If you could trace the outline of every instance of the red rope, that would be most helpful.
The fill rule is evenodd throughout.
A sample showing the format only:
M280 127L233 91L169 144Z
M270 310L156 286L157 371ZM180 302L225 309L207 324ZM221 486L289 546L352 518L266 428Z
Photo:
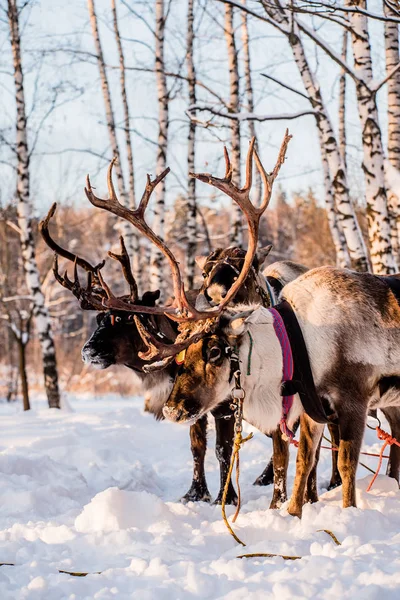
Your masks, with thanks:
M383 430L378 426L376 429L378 439L384 441L379 457L379 461L378 464L377 469L366 491L369 492L371 489L379 473L382 463L383 456L384 451L388 445L392 446L391 445L395 444L400 447L400 443L392 436L388 433Z

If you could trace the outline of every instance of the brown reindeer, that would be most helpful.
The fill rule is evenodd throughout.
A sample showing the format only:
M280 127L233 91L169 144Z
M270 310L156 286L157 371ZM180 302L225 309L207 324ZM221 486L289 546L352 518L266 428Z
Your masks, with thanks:
M340 433L338 464L343 484L343 506L355 506L355 475L367 412L370 408L400 406L400 308L391 283L387 279L323 266L308 272L283 288L282 298L292 310L301 330L308 352L317 393L331 413L336 416ZM283 367L282 350L275 331L273 314L263 307L253 308L243 313L236 313L227 307L248 275L255 253L259 219L269 200L273 181L279 169L278 165L269 179L260 168L266 187L262 205L258 210L250 203L251 157L247 165L247 185L239 190L230 180L230 166L227 160L227 176L220 180L207 174L197 177L214 185L235 199L244 211L249 224L249 246L238 278L217 307L206 310L191 305L183 289L178 264L160 240L152 238L170 260L177 295L173 311L170 307L157 307L156 313L162 311L181 323L179 336L173 345L162 344L148 331L140 331L149 348L146 358L166 360L186 348L186 357L175 381L173 391L163 410L165 416L176 422L193 422L218 406L231 389L229 357L233 350L245 361L249 351L248 331L254 341L252 374L243 378L243 387L246 393L244 417L263 432L273 431L281 420L282 412L281 388ZM287 416L287 424L290 429L300 416L302 422L295 484L289 512L300 516L305 497L305 491L323 430L323 424L315 422L305 413L297 393ZM112 297L108 290L107 306L130 312L140 312L137 308ZM110 210L121 213L119 206L115 205ZM278 164L283 163L285 144Z
M82 356L84 361L104 370L114 364L123 364L134 372L151 399L148 408L158 418L163 418L162 407L172 388L172 383L178 368L176 362L170 360L164 361L162 370L149 368L149 362L142 357L146 348L138 329L149 329L162 340L174 341L177 334L177 324L163 314L152 314L160 292L146 292L140 301L135 279L131 271L130 261L121 236L121 254L117 255L109 252L109 256L120 263L126 280L130 289L130 295L120 297L118 301L140 306L140 316L134 320L132 314L116 310L110 311L103 302L109 289L103 282L100 272L104 265L105 261L96 266L63 248L52 239L49 230L49 223L57 208L54 203L46 217L40 224L40 231L46 243L55 253L54 275L61 285L70 290L78 299L82 309L98 311L97 328L82 349ZM182 501L209 501L211 497L209 493L205 477L204 462L206 447L207 418L205 417L190 426L191 447L194 467L192 484ZM216 420L216 454L220 464L221 487L215 502L220 504L232 448L233 424L232 413L228 401L219 406L213 413ZM260 274L259 270L269 251L269 247L261 251L254 257L251 270L245 282L244 288L258 290ZM64 276L59 275L57 259L58 255L74 263L74 281L69 280L67 272ZM152 190L163 177L158 177L154 182L148 181L141 205L149 200ZM88 286L84 289L80 283L77 269L78 265L89 273ZM231 483L227 495L227 504L237 503L237 495ZM237 249L232 248L224 252L224 261L230 256L233 262L237 260ZM108 180L111 198L113 193L111 176L112 164L110 164ZM190 296L196 297L198 292L193 292ZM257 300L262 298L257 291ZM266 289L264 285L263 293L265 298ZM239 254L244 255L239 249Z
M249 300L253 299L259 303L269 304L268 290L265 281L259 274L256 253L259 220L266 209L271 197L273 183L283 162L290 136L286 134L274 171L269 175L265 172L257 155L254 151L254 139L251 143L246 162L246 186L241 189L235 188L235 199L241 207L248 221L249 229L249 247L246 253L239 250L231 249L216 252L208 259L209 271L204 271L207 281L211 275L214 282L212 289L204 285L195 306L191 304L184 290L178 264L170 251L161 239L157 238L146 223L144 216L149 197L143 199L136 211L129 210L120 204L114 190L112 180L112 163L108 174L109 200L99 199L93 194L89 179L86 192L91 203L127 220L135 226L160 248L170 263L173 275L175 302L174 307L155 307L151 312L163 313L180 322L195 321L192 332L185 328L181 329L176 341L172 346L161 342L135 317L138 328L149 349L142 357L164 368L177 353L202 337L207 330L214 327L215 321L232 300L245 300L248 306ZM278 459L275 471L280 474L275 479L273 506L278 506L286 497L286 487L287 448L281 437L277 435L274 441L274 448L282 458L283 464ZM248 200L251 187L253 152L264 183L264 196L260 208L254 207ZM104 304L115 310L140 313L143 309L115 298L107 285L103 282L108 298ZM227 470L232 443L233 431L232 415L227 424L230 428L224 437L225 461ZM222 282L226 270L233 276L232 281L222 289L220 284L215 281L219 277ZM218 287L220 291L220 301L215 309L210 304L210 293L215 294ZM231 165L226 152L226 171L225 180L231 180ZM262 253L267 255L268 249Z

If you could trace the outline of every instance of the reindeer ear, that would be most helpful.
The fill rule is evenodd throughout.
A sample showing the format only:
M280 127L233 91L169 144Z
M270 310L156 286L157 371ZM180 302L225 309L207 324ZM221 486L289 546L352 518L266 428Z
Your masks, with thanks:
M195 261L198 266L201 270L203 270L207 260L208 256L204 256L200 255L195 257Z
M259 268L261 268L262 267L265 260L271 251L273 247L272 244L268 245L268 246L261 248L257 250L257 255L259 263Z
M230 317L226 324L224 328L224 333L228 335L237 336L241 336L247 329L247 324L251 322L254 309L239 313Z
M143 294L142 299L142 305L147 306L151 307L156 305L156 301L159 299L160 295L160 290L155 290L157 291L148 291Z

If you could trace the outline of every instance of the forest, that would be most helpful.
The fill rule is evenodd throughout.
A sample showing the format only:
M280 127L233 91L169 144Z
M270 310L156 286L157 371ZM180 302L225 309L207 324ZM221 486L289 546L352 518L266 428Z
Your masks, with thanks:
M287 518L303 509L286 511L286 474L278 503L276 471L274 489L254 487L272 447L277 461L277 443L262 434L243 451L245 505L240 518L252 552L269 552L262 577L250 561L234 567L237 551L224 536L218 507L205 505L213 497L203 480L205 463L214 492L218 485L218 469L204 453L214 440L223 483L233 447L224 459L221 424L185 404L194 467L192 487L181 499L192 467L187 429L177 424L185 410L171 404L176 387L162 410L151 406L162 387L147 389L142 376L177 359L211 332L224 338L221 321L200 332L192 322L185 333L183 324L202 312L190 299L207 287L206 257L216 258L220 249L246 259L254 241L261 268L274 275L274 264L299 265L300 273L332 266L367 285L348 297L345 285L338 301L371 356L375 356L371 322L358 316L376 305L385 335L391 335L399 306L368 297L370 282L394 282L400 270L400 8L398 0L71 0L1 0L0 5L0 414L6 433L0 443L0 495L6 508L5 527L0 533L0 590L4 574L4 598L130 598L139 591L140 598L302 598L371 597L398 598L398 481L397 405L382 423L391 429L388 477L380 474L370 495L367 478L357 479L345 512L330 474L330 455L321 454L319 490L324 502L306 503L298 526ZM92 359L87 346L108 323L123 322L130 303L144 306L145 322L132 314L143 347L132 362L120 353L111 360ZM380 446L369 430L363 442L365 469L374 473ZM325 282L308 287L314 319L330 320L329 303L321 309L317 301ZM381 397L398 388L391 370L376 377ZM353 342L344 337L332 344L332 356ZM294 449L290 446L289 484L294 484ZM397 343L389 338L387 360L395 360ZM226 310L222 294L209 319ZM371 536L366 535L368 510L375 516ZM297 587L295 565L285 563L287 556L302 565ZM137 369L136 359L154 361L154 366ZM251 420L244 426L246 434L258 430ZM251 332L247 375L251 375ZM252 172L251 199L245 193ZM250 220L261 205L256 227ZM232 287L246 270L238 268ZM282 416L291 441L295 434ZM351 312L352 302L360 301L359 311ZM90 575L77 584L75 574ZM309 352L313 363L320 347ZM175 338L164 343L172 328Z

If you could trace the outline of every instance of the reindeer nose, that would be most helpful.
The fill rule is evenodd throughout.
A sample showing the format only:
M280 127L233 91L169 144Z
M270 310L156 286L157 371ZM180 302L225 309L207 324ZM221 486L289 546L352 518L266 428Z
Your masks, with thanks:
M226 297L228 291L225 286L217 284L213 284L205 290L204 293L205 296L210 303L216 305L220 303L222 299Z
M171 406L165 405L162 410L164 417L169 420L173 422L177 422L181 420L181 419L185 413L185 412L182 408L175 406Z

